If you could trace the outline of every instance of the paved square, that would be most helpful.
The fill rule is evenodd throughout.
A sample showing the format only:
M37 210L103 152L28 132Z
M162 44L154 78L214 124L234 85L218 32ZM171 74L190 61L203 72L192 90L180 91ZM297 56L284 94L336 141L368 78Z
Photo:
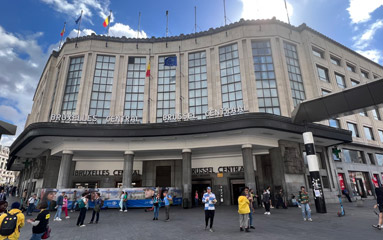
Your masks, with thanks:
M346 217L337 217L336 213L339 208L339 204L327 204L328 214L317 214L313 211L313 222L303 222L300 209L296 208L282 209L272 209L270 217L263 214L263 209L256 209L254 216L254 224L256 228L249 233L239 231L239 224L236 206L217 206L214 224L214 234L204 230L204 212L202 208L184 209L180 207L171 207L171 222L164 222L165 213L164 208L160 209L160 220L153 222L153 212L146 212L142 209L131 209L126 214L115 210L105 210L101 212L99 224L88 224L92 212L88 210L86 218L86 227L80 228L76 226L78 212L70 214L71 219L64 219L60 222L53 221L54 212L52 211L50 225L52 229L51 239L72 239L94 239L101 240L124 239L219 239L284 239L379 239L383 237L383 232L372 228L371 225L377 223L377 216L372 212L375 201L366 200L363 207L356 207L354 203L345 203ZM22 230L20 239L29 239L31 235L31 225L27 224Z

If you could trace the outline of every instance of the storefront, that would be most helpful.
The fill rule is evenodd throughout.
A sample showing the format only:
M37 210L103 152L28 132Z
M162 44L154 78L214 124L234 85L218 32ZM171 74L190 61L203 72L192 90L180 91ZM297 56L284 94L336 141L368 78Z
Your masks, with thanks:
M367 198L367 196L373 196L373 193L371 185L369 179L370 179L369 174L368 172L353 172L349 171L349 176L352 192L353 190L353 194L357 196L361 196L363 198Z

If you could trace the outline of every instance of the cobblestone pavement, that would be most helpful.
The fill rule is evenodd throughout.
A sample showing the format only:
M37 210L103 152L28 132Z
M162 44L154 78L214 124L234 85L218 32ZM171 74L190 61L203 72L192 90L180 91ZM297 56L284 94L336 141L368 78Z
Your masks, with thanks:
M160 220L153 222L153 212L146 212L142 209L131 209L126 213L111 209L102 211L99 224L88 224L92 212L88 210L86 218L86 227L81 228L76 226L78 212L70 213L70 219L64 219L60 222L53 221L54 211L51 215L50 225L52 229L51 239L69 239L73 240L80 239L108 240L115 239L207 239L271 239L363 239L377 239L383 237L383 230L372 229L371 225L377 223L377 217L373 212L374 201L366 200L361 208L352 203L345 203L346 216L338 218L336 213L339 209L339 204L327 204L328 214L316 214L313 209L313 222L303 222L300 209L296 208L282 209L271 209L271 216L263 215L263 209L256 209L254 216L254 224L256 228L249 233L239 231L239 224L236 206L217 206L214 224L214 232L204 231L204 212L202 208L184 209L180 207L171 207L171 222L164 222L165 213L164 209L160 209ZM21 239L29 239L31 235L31 225L27 223L21 231Z

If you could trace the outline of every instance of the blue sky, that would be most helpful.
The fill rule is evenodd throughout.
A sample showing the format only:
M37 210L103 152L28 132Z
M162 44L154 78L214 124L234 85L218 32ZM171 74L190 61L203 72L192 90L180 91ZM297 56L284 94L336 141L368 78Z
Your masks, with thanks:
M110 34L116 36L137 37L138 13L141 12L141 27L140 37L164 37L166 32L166 19L165 12L169 9L169 35L185 34L194 32L194 6L197 6L197 30L202 31L224 25L223 0L143 0L139 1L127 0L20 0L16 1L2 1L0 12L0 119L17 125L19 134L23 129L28 114L31 110L33 95L45 64L52 50L57 49L63 24L67 22L66 31L64 37L73 37L77 35L75 21L80 14L82 8L84 11L80 35L95 34L106 34L106 30L102 24L109 11L113 11ZM381 64L383 63L383 0L287 0L291 24L297 26L303 23L348 47ZM235 22L241 18L250 19L266 19L274 16L283 21L287 22L284 0L226 0L226 8L228 23ZM15 138L14 136L3 136L1 143L9 146Z

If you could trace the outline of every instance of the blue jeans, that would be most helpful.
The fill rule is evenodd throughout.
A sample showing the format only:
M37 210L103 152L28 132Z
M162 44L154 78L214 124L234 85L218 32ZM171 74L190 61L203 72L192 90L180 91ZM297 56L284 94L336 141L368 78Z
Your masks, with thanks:
M27 209L27 215L31 215L34 210L35 206L34 204L29 204L29 205Z
M45 234L43 233L38 233L40 234L33 233L31 239L29 240L41 240L41 237Z
M307 214L307 218L311 218L311 211L310 207L308 203L304 203L306 204L301 204L302 214L303 218L306 218L306 212Z
M57 211L54 218L56 219L57 218L61 218L62 206L63 205L58 205L57 210Z
M158 219L159 213L159 206L154 206L154 218Z
M195 206L198 207L199 199L197 198L195 198Z
M253 212L252 208L250 208L249 219L249 226L253 226Z

